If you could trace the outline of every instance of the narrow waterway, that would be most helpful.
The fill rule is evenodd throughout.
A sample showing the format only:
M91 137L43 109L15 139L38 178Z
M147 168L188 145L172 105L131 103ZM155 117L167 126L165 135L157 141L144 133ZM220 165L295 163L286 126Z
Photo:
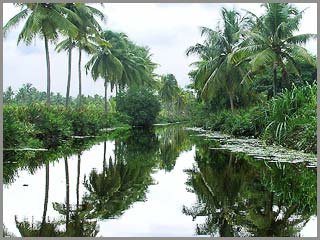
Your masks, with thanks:
M310 164L310 159L301 159L295 163L270 161L270 159L256 158L242 152L237 153L226 149L218 149L223 145L213 138L209 139L196 131L178 126L162 126L150 131L136 129L123 136L99 142L88 147L83 141L75 143L73 151L61 157L55 152L36 153L27 151L17 153L5 152L4 176L3 219L6 231L16 236L121 236L125 237L144 236L301 236L316 236L316 167Z

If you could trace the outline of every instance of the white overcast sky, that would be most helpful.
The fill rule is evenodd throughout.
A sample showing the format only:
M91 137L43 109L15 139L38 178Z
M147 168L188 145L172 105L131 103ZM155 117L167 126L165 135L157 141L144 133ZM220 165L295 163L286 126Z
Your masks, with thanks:
M250 10L257 15L264 13L259 3L183 3L173 3L169 4L163 3L105 3L103 8L99 5L94 5L104 12L107 17L107 22L103 28L124 32L134 41L138 44L150 47L154 62L161 64L156 73L162 74L171 73L175 75L180 85L184 86L190 83L187 75L190 69L189 65L196 58L186 58L185 53L186 48L200 41L199 26L204 26L215 28L220 17L219 11L221 7ZM25 83L32 83L38 90L46 91L46 68L44 46L44 42L38 39L28 47L23 44L16 45L17 36L24 23L21 23L18 27L12 30L3 43L4 61L3 71L4 90L11 85L15 91ZM52 91L65 94L67 75L67 53L55 53L52 45L50 49L51 65ZM301 10L307 8L300 26L300 33L317 33L317 5L312 3L295 4ZM102 79L94 83L90 75L86 76L83 68L83 95L104 94ZM78 89L77 59L78 55L76 50L73 54L72 72L71 95L76 96ZM3 8L3 18L4 24L20 10L9 3L4 3ZM312 40L305 47L315 55L317 49L316 40ZM88 61L89 57L83 56L83 65Z

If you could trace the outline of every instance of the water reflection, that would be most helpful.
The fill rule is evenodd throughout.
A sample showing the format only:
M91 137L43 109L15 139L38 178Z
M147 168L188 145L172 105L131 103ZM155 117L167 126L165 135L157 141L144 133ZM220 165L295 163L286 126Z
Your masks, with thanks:
M183 207L183 213L195 219L200 216L205 216L207 221L203 224L197 224L196 233L200 235L227 236L298 236L301 229L307 222L311 216L316 214L316 174L312 170L297 164L271 164L264 161L258 161L242 154L233 154L229 152L213 150L208 150L208 144L198 144L195 159L196 163L193 168L186 171L189 176L187 183L189 190L197 194L198 202L189 208Z
M156 184L159 179L153 177L156 171L174 172L177 159L183 151L189 152L188 157L194 162L193 167L185 170L184 176L188 177L183 190L192 193L197 199L196 203L186 202L179 207L180 214L187 218L196 221L194 235L231 236L297 236L310 217L316 215L316 170L307 168L301 164L282 164L253 159L243 154L232 154L225 151L209 150L218 144L213 141L207 141L201 137L190 137L191 132L184 130L179 125L146 130L137 128L124 135L118 136L112 141L102 141L99 154L90 149L96 142L85 139L75 139L69 144L54 151L40 152L5 152L4 181L9 188L18 179L21 171L26 170L32 175L37 176L37 170L45 169L43 179L37 187L43 190L36 196L43 197L42 216L35 220L33 216L15 216L15 225L22 237L35 236L89 236L97 236L100 230L100 223L108 219L117 219L136 203L147 201L153 197L147 193L150 186ZM63 181L64 186L60 191L64 188L63 199L58 201L52 200L55 194L51 189L58 181ZM62 165L59 177L51 173L56 163ZM4 208L14 208L9 202L5 202ZM81 165L92 162L90 169ZM83 157L85 152L93 153L89 156ZM201 223L197 220L204 217L205 221ZM13 230L5 222L9 232ZM169 194L163 189L163 195ZM76 183L72 189L72 182ZM139 222L138 215L135 220ZM71 159L75 159L73 165ZM55 213L50 210L51 206Z

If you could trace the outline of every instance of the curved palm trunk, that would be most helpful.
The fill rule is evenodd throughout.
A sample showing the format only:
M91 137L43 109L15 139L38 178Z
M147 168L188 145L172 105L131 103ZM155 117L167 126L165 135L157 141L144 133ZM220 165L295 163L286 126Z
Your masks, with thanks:
M46 221L47 208L48 204L48 200L49 186L49 163L46 163L46 176L45 189L45 193L44 206L42 220L40 231L40 234L42 237L43 233L43 228Z
M66 231L68 231L69 221L70 204L69 197L69 177L68 164L68 160L66 156L64 159L65 164L65 168L66 184Z
M107 113L108 112L107 99L107 81L106 79L104 84L105 88L105 112Z
M82 94L82 90L81 75L81 62L82 52L80 46L79 48L79 56L78 67L79 83L79 107L81 107L82 101L81 103Z
M277 78L276 80L277 76L277 72L275 64L273 67L273 95L275 98L277 90L276 89L276 82Z
M68 108L69 104L70 91L71 77L71 68L72 52L72 47L70 46L68 50L68 76L67 87L66 98L65 107Z
M77 197L76 195L77 199L76 207L78 210L79 206L79 192L80 176L80 169L81 159L80 155L81 156L79 152L78 154L78 159L77 174L77 182L76 193Z
M50 61L48 45L48 40L45 34L44 33L45 47L46 56L47 72L47 105L50 105L51 103L50 97L51 95L51 87L50 70Z

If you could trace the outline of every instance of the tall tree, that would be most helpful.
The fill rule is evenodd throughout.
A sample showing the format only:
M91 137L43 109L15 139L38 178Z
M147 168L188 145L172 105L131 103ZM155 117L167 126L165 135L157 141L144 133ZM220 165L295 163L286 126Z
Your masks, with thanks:
M165 105L167 111L173 111L174 100L175 98L178 94L179 89L177 81L174 75L172 74L169 74L162 76L160 80L159 93L160 98L161 98Z
M287 3L265 3L261 5L266 9L266 13L260 17L258 17L252 13L249 12L252 17L256 20L253 28L248 31L244 31L244 35L246 39L242 44L244 44L235 55L246 60L250 59L251 68L250 72L246 75L248 79L252 73L255 73L266 66L270 66L272 68L273 76L273 95L275 96L278 91L277 88L278 83L277 76L278 69L281 71L282 79L281 85L286 88L290 87L290 83L288 81L288 72L292 72L296 75L301 75L297 58L302 59L315 66L315 61L305 48L299 45L306 43L309 39L316 37L316 34L301 34L295 35L295 32L299 30L299 25L304 11L298 11L298 9L292 5Z
M6 36L9 30L14 27L18 25L21 21L26 19L25 23L18 37L18 44L22 41L29 45L31 44L32 40L38 37L44 39L46 56L47 74L47 104L50 105L51 88L50 67L49 45L49 41L55 41L60 33L66 35L75 36L77 33L77 27L71 22L69 20L70 17L75 18L77 17L73 12L66 8L66 4L62 3L19 3L14 5L21 7L21 11L8 21L8 23L3 27L4 36Z
M215 30L205 27L201 27L201 35L206 37L204 44L197 44L188 48L186 52L187 56L194 54L200 57L201 60L192 64L197 68L193 74L195 81L195 85L203 97L211 97L218 94L221 94L221 90L228 96L231 110L233 111L234 105L235 92L238 87L240 87L241 77L243 74L243 70L241 69L241 65L237 65L232 62L231 58L238 47L240 40L240 31L245 25L246 19L241 17L237 11L233 10L229 10L222 8L221 13L223 25L222 28Z
M108 110L107 103L107 89L108 83L116 80L121 78L123 71L123 66L119 60L119 59L114 56L110 50L111 46L109 42L102 39L98 41L99 45L97 47L91 58L85 66L87 75L91 68L91 74L95 82L100 76L104 80L105 94L105 112L109 111ZM102 37L103 39L103 34Z
M90 42L90 39L94 39L95 35L101 30L101 26L96 19L97 16L101 21L105 20L104 14L97 9L87 5L83 3L67 3L66 7L75 13L79 17L75 19L71 18L70 20L79 30L76 36L73 39L70 35L64 40L57 45L56 49L59 51L63 50L68 51L68 76L66 98L66 106L68 106L70 92L71 72L71 52L74 47L78 47L79 51L78 69L79 83L79 96L78 94L79 102L80 107L81 105L82 86L81 79L81 66L82 50L84 50L88 53L92 53L94 50L94 44Z

